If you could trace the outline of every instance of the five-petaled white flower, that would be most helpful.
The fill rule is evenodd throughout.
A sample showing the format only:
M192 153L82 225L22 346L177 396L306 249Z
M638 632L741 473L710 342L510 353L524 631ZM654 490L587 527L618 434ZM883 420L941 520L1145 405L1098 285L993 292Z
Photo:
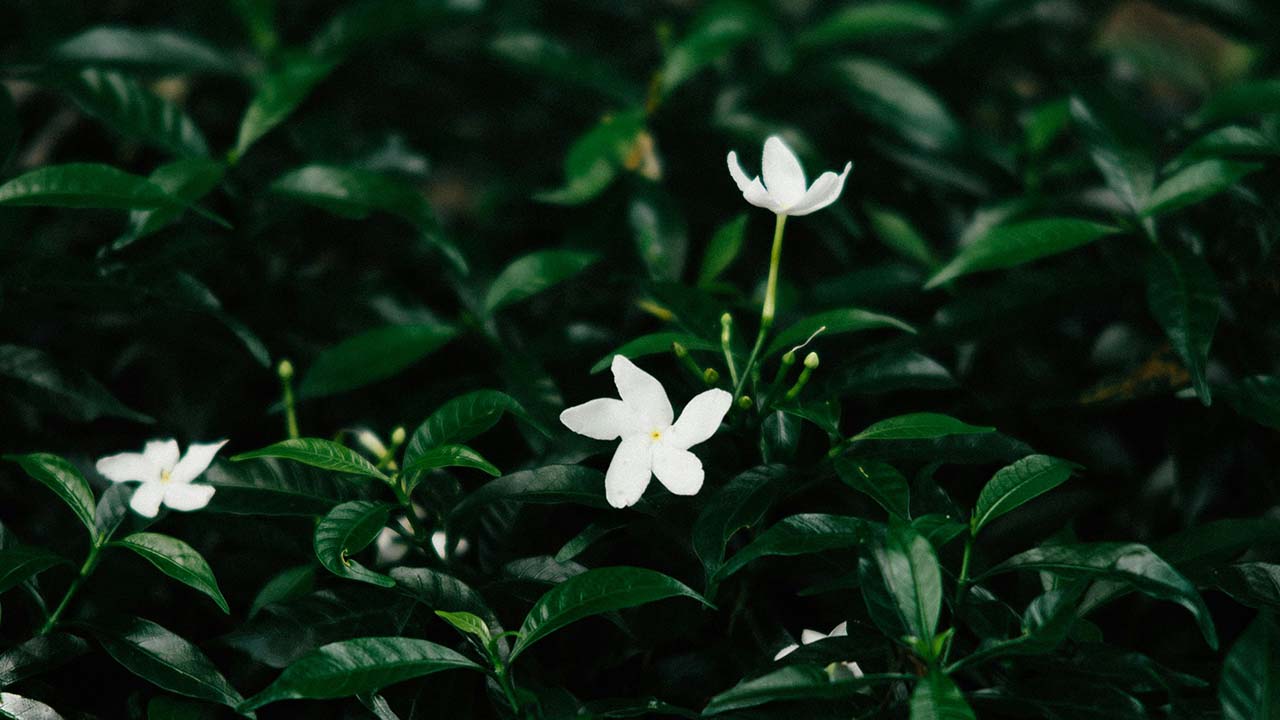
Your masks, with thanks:
M194 480L208 468L217 452L228 441L206 444L192 444L180 459L177 440L152 440L146 444L142 453L120 453L97 460L96 468L102 475L115 482L141 482L130 501L131 509L146 517L156 517L162 503L171 509L183 511L197 510L206 506L215 492L213 486L192 484Z
M801 644L806 645L831 637L843 637L848 635L847 622L842 622L826 634L810 629L803 629L801 636ZM862 677L863 673L856 662L842 662L837 664L833 675L847 677ZM791 644L781 649L774 657L775 661L779 660L800 648L798 644Z
M818 177L811 186L807 186L803 169L795 154L778 136L770 136L764 144L762 166L763 184L760 177L749 178L739 163L736 152L729 152L727 158L729 172L746 200L753 205L770 210L778 215L799 216L810 214L833 203L842 192L845 180L853 165L849 161L840 174L829 171Z
M612 362L612 372L621 399L601 398L567 409L560 415L561 422L572 431L599 440L622 439L612 459L605 478L606 498L612 506L622 508L638 503L653 474L672 494L695 495L703 485L704 473L701 461L687 449L709 439L718 429L732 402L732 394L720 389L708 390L694 397L686 406L679 419L673 423L673 408L661 383L622 355L615 355Z

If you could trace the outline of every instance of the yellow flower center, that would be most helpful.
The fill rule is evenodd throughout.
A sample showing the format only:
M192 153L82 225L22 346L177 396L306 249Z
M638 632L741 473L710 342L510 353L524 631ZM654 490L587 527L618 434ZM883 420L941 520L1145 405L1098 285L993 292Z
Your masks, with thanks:
M171 482L171 470L162 470L160 476L160 483L167 483Z
M654 429L656 430L652 430L650 434L651 440L655 442L661 439L662 435L661 431Z

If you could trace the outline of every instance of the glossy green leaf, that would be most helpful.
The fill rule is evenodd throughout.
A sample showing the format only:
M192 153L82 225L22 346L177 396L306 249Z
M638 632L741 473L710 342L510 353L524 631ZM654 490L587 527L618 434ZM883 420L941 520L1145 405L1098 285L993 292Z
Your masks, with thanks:
M883 508L891 515L910 519L910 488L905 477L890 465L881 462L871 461L862 462L839 456L834 463L835 470L842 481L854 489L868 496Z
M594 253L565 250L541 250L521 257L508 264L490 285L484 301L485 311L491 314L502 308L529 298L580 273L600 258Z
M3 691L0 695L0 717L16 720L63 720L63 716L48 705L39 701Z
M126 548L136 553L151 563L163 573L209 596L224 613L230 614L230 609L210 566L200 553L182 540L157 533L139 532L113 542L112 545Z
M1167 166L1168 170L1179 171L1204 160L1231 157L1272 157L1280 155L1280 140L1267 134L1249 127L1237 126L1227 126L1208 133L1191 143L1180 155Z
M0 593L5 592L46 570L61 564L70 564L62 556L42 548L17 546L0 549Z
M909 524L892 518L882 543L874 548L873 555L902 627L911 635L927 644L934 638L941 609L943 592L940 567L933 546Z
M971 521L972 532L977 535L986 524L1060 485L1068 479L1077 467L1072 463L1045 455L1031 455L999 470L984 487L979 496Z
M1212 124L1263 114L1280 112L1280 79L1264 79L1241 82L1228 86L1209 98L1205 102L1193 119L1194 123L1200 125Z
M404 473L415 475L430 470L448 467L462 467L478 469L494 477L501 476L501 471L475 451L465 445L451 444L434 447L416 456L411 465L404 466ZM407 483L407 492L411 492L416 483Z
M883 440L906 440L929 439L953 435L978 434L994 432L994 427L970 425L947 415L936 413L923 412L903 415L877 422L850 438L849 441Z
M721 348L718 344L687 333L671 332L658 332L636 338L604 356L589 370L593 375L610 368L614 356L620 355L632 360L641 357L673 351L673 343L679 343L691 351L719 352Z
M949 389L956 386L956 382L949 370L933 358L912 351L883 354L876 358L859 363L849 363L834 369L829 374L824 370L825 380L822 386L827 394L837 397L853 394L878 394L908 389L933 390Z
M922 149L933 152L951 149L961 140L961 128L949 110L931 89L906 73L883 61L865 58L843 60L832 66L834 76L839 86L855 110Z
M757 526L773 504L785 490L784 479L787 475L786 468L777 464L757 467L737 475L712 495L699 514L692 527L693 550L703 564L708 579L712 578L723 564L725 550L730 539L741 530Z
M287 61L281 68L262 78L258 85L257 92L242 118L235 147L231 154L232 162L236 161L258 140L288 118L310 93L314 87L326 78L336 65L333 61L307 56L295 56Z
M153 423L152 418L129 408L119 401L103 386L86 372L63 367L49 355L39 349L14 345L0 345L0 378L17 381L27 388L42 404L46 404L67 418L80 422L88 422L101 417L114 417L142 423Z
M722 0L707 4L686 33L669 51L658 74L660 95L666 96L693 77L704 68L727 55L740 45L759 33L765 26L765 19L756 5L739 0Z
M148 620L126 616L95 620L88 628L112 657L131 673L163 689L181 695L214 702L234 707L242 701L242 697L228 682L204 653L191 642Z
M1144 215L1153 217L1172 212L1200 202L1235 186L1244 177L1260 169L1262 165L1255 163L1239 162L1217 159L1209 159L1194 164L1180 170L1159 184L1153 191L1143 212Z
M1272 612L1263 612L1253 621L1228 652L1224 661L1218 695L1224 720L1256 720L1280 716L1280 629Z
M974 720L976 716L957 686L948 676L937 670L933 670L930 674L920 680L913 691L910 701L910 720Z
M55 455L44 453L33 453L25 455L4 455L4 459L18 463L29 476L43 484L61 499L81 521L89 531L91 537L96 537L96 527L94 519L95 500L87 482L76 467L64 459Z
M648 569L629 567L606 567L588 571L564 581L545 593L535 604L526 617L520 629L520 635L511 653L512 660L541 639L570 624L590 616L674 597L689 597L711 607L710 603L682 583L661 573Z
M1214 585L1242 604L1257 608L1280 608L1280 565L1262 562L1244 562L1213 569L1212 573Z
M383 587L394 587L395 581L385 575L370 570L349 557L371 544L386 525L392 505L367 501L351 501L334 507L317 525L314 536L314 552L321 565L338 576Z
M333 643L322 647L306 655L290 666L267 688L243 703L238 709L242 713L282 700L295 699L328 699L345 697L372 691L407 680L446 670L457 669L481 669L478 665L448 648L420 639L400 637L367 637Z
M87 30L58 44L51 53L51 60L62 63L100 67L116 67L147 71L234 74L237 66L223 51L197 38L165 29L142 29L113 26L99 26Z
M803 45L814 48L871 41L897 40L912 35L937 35L951 28L951 20L947 13L929 4L910 1L882 0L863 4L852 5L836 11L799 36Z
M650 278L658 282L678 282L683 273L689 245L687 224L679 204L660 185L646 183L637 188L633 194L626 213L636 251L648 272Z
M221 181L225 172L225 166L219 162L203 158L186 158L159 166L146 179L181 202L144 210L134 210L130 212L128 230L111 245L114 250L120 250L137 240L160 230L181 217L186 208L213 190Z
M844 308L822 312L805 318L795 323L777 335L769 345L765 353L766 356L786 351L803 343L821 328L825 328L817 338L833 335L885 328L892 328L915 334L916 330L905 322L892 317L858 308Z
M466 442L490 429L508 412L536 428L541 429L520 403L505 393L493 390L477 390L452 399L442 405L425 420L413 433L406 447L403 460L406 466L412 465L422 455L431 449L442 445Z
M433 610L442 610L448 612L464 612L484 618L492 636L501 634L503 629L496 615L486 604L481 595L467 584L448 574L431 568L395 567L389 573L397 584L396 589Z
M561 188L536 194L536 199L549 203L565 205L579 205L592 199L604 191L623 168L641 169L642 157L636 151L645 151L641 139L645 134L645 114L640 111L629 111L606 116L595 126L576 141L568 151L564 164L565 183Z
M299 565L282 571L273 577L259 590L251 604L247 617L253 619L265 606L275 603L288 601L306 595L314 590L315 582L315 568L311 565Z
M283 458L327 470L377 478L385 481L389 479L370 462L354 451L336 442L315 438L298 438L279 442L265 448L236 455L230 459L235 462L259 458Z
M61 632L54 632L38 636L12 646L0 653L0 686L9 686L22 680L61 666L87 653L90 648L89 643L79 637Z
M1109 187L1132 213L1138 214L1147 206L1155 181L1155 170L1145 136L1150 132L1133 120L1128 107L1099 94L1092 94L1088 98L1077 95L1069 99L1069 110L1075 126L1087 146L1091 158Z
M739 254L744 243L747 218L747 214L741 214L718 228L712 236L705 249L698 277L698 285L704 287L716 281L725 270L732 264Z
M240 515L288 516L312 517L323 514L339 503L363 497L370 486L363 475L341 475L292 461L266 459L253 463L215 463L205 474L206 481L217 489L205 512L224 513Z
M181 202L147 179L126 173L108 165L89 163L72 163L61 165L48 165L26 173L0 186L0 205L15 206L44 206L74 208L95 208L132 210L157 208L164 206L182 206Z
M303 202L311 204L343 217L361 219L373 211L384 211L395 215L425 230L435 229L437 222L435 214L422 191L402 181L371 171L347 167L313 164L294 169L276 179L271 186L272 192Z
M728 559L714 576L715 581L722 581L757 559L768 556L792 556L860 546L869 539L874 524L861 518L824 514L800 514L785 518L763 532L741 550Z
M833 679L825 669L813 665L793 664L772 671L759 677L743 680L733 687L713 697L702 712L703 716L712 716L774 702L802 700L833 700L853 697L862 690L875 685L902 680L906 676L886 674L870 674L855 678Z
M474 635L487 645L491 638L491 633L485 620L474 614L463 611L446 611L436 610L435 614L463 633Z
M553 559L558 562L568 562L581 554L603 537L613 532L626 527L626 523L618 520L602 520L591 523L578 534L569 540L558 550Z
M425 33L434 28L451 14L473 13L484 6L468 3L423 1L407 2L403 0L365 0L345 4L313 38L309 46L313 54L340 60L351 53L401 36Z
M490 41L489 49L498 58L520 69L540 76L552 82L579 86L624 103L633 104L643 99L643 90L603 59L610 56L598 57L574 51L549 36L529 31L500 33Z
M1108 579L1125 583L1134 589L1155 598L1176 602L1190 611L1195 618L1206 641L1211 647L1217 647L1217 634L1210 614L1195 586L1176 570L1144 545L1136 543L1098 542L1057 545L1045 545L1020 553L983 573L983 577L1016 570L1048 572L1065 578Z
M1091 221L1072 218L1054 218L1027 221L996 227L970 244L963 247L953 259L926 282L925 289L930 289L967 274L1017 266L1048 256L1065 252L1087 245L1099 239L1119 232L1116 228Z
M154 94L135 79L116 72L87 68L67 79L61 86L86 113L100 120L121 134L175 155L201 157L208 156L208 145L200 129L184 110L171 102Z
M920 264L927 268L933 268L939 263L930 245L906 216L896 211L867 204L865 210L875 234L886 247L903 257Z
M450 524L462 525L472 521L486 507L495 502L506 501L547 504L570 503L599 508L609 507L604 492L604 476L599 471L578 465L551 465L517 472L492 480L463 498L450 513Z
M1174 350L1188 367L1198 397L1206 407L1213 401L1207 375L1208 355L1220 314L1220 291L1212 270L1202 257L1180 247L1175 247L1154 254L1147 265L1147 301L1151 312L1164 330Z
M457 329L444 324L414 324L410 325L391 325L366 331L348 338L325 350L319 354L299 385L299 396L306 398L323 397L356 389L396 375L445 345L458 335Z

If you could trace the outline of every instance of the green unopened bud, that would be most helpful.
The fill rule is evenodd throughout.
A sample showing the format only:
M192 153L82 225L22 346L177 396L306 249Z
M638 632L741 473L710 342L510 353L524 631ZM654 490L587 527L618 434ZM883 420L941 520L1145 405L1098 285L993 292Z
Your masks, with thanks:
M294 369L291 363L288 359L283 359L278 365L278 374L281 379L288 380L292 378L294 374Z
M804 361L804 366L796 382L784 395L784 400L789 401L794 400L801 392L808 382L812 373L819 366L819 358L816 352L811 352L806 357Z
M819 365L819 355L815 352L811 352L805 357L804 364L804 368L811 370L816 369Z
M750 409L753 405L753 399L749 396L744 395L739 398L737 403L740 409L745 410Z
M678 342L672 342L672 350L677 357L682 359L688 356L688 351L686 347Z
M714 385L718 383L721 376L715 368L706 368L703 374L704 381L709 385Z
M783 355L781 359L781 363L785 366L789 366L793 365L796 361L796 357L794 351L789 351Z
M393 429L391 436L391 442L394 447L397 447L401 445L405 442L407 433L404 426L398 426Z

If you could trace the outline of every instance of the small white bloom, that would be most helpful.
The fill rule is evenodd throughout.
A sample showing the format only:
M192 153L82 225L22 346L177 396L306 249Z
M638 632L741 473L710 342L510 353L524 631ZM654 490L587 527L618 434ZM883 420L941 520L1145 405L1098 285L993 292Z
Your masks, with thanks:
M673 408L661 383L622 355L615 355L612 362L612 372L621 399L601 398L567 409L560 416L561 422L572 431L597 440L622 439L612 459L605 478L606 498L612 506L622 508L638 503L653 474L674 495L694 495L700 490L704 477L701 461L687 449L713 436L732 403L732 394L720 389L708 390L694 397L686 406L679 419L673 423Z
M847 622L842 622L826 634L810 629L803 629L801 636L801 644L806 645L831 637L843 637L848 635ZM836 667L832 673L833 679L863 677L863 672L855 661L835 663ZM799 648L799 644L791 644L781 649L773 658L776 662Z
M763 146L762 177L749 178L739 163L736 152L729 152L727 158L729 172L746 200L753 205L770 210L778 215L799 216L810 214L833 203L842 192L845 180L853 164L848 162L840 174L829 171L820 176L808 187L801 164L789 147L777 136L770 136Z
M102 458L95 463L97 471L114 482L141 482L130 501L131 509L146 517L156 517L162 503L173 510L192 511L206 507L216 489L208 485L198 485L191 483L208 468L217 452L228 441L206 444L192 444L180 459L178 443L174 439L149 441L141 453L122 453Z

